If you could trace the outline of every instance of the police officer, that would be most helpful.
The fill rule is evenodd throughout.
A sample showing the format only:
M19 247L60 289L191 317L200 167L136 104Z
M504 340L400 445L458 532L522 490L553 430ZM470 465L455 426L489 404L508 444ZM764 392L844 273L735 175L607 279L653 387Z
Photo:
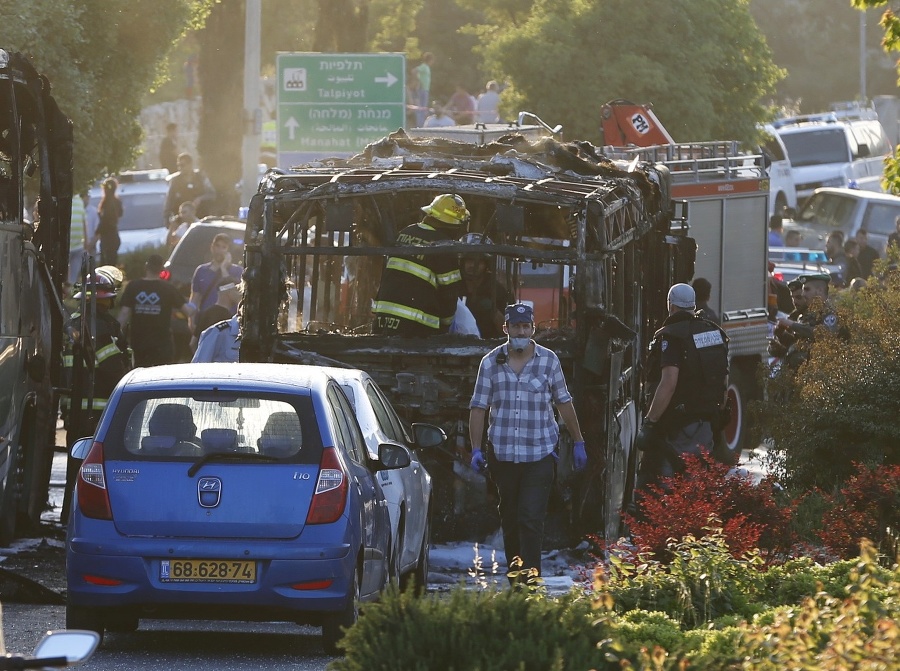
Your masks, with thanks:
M637 487L641 488L660 477L669 477L683 468L682 455L700 453L701 448L713 451L714 428L720 423L728 377L728 338L720 327L695 313L695 292L689 284L674 284L668 292L668 317L654 336L650 346L651 381L656 384L652 400L635 443L636 447L643 453Z
M201 333L195 354L192 359L192 363L213 362L220 362L235 363L239 361L240 347L240 338L239 315L235 315L227 320L221 321L208 327Z
M796 336L787 328L791 323L799 321L807 307L807 301L803 293L803 282L798 278L790 281L787 285L791 293L793 309L786 318L779 318L773 331L773 336L768 345L769 356L781 358L785 357L796 340Z
M806 304L801 314L794 318L789 317L780 319L777 325L795 340L791 347L795 348L803 342L810 343L814 338L816 326L823 325L830 331L837 333L840 327L836 314L828 299L831 277L829 273L817 273L797 277L803 286L802 292L803 300Z
M122 281L121 273L117 268L104 266L87 275L82 287L76 285L77 292L72 298L82 301L86 312L76 311L66 325L67 340L63 363L63 375L70 393L66 440L69 448L77 439L93 435L102 413L115 386L131 367L131 356L118 322L110 313ZM70 457L67 466L67 482L61 519L66 520L71 493L80 463Z
M457 300L464 292L457 256L453 254L419 255L408 254L388 257L374 305L375 320L372 328L376 333L406 336L427 336L447 331L455 315ZM423 221L404 228L399 234L396 241L399 246L428 245L440 241L458 239L467 226L469 213L462 198L454 194L441 194L421 210L426 214Z

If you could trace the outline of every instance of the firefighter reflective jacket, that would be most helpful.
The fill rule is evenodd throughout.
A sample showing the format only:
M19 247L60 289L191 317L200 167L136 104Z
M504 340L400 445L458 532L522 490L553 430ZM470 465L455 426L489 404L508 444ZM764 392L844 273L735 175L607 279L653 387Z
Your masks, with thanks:
M110 395L118 382L131 367L130 357L119 322L107 311L98 309L96 315L94 365L95 365L93 399L90 410L101 411L106 407ZM67 324L66 331L75 336L68 339L63 361L66 386L70 387L77 382L73 379L74 363L74 346L77 338L80 338L81 314L75 313ZM87 411L88 395L89 389L78 389L82 398L81 408ZM81 379L86 380L88 376L82 375Z
M436 333L448 331L456 310L457 299L464 292L457 254L390 256L387 261L373 310L379 318L411 323L419 327L427 327ZM417 223L403 229L398 236L397 243L402 246L417 245L429 245L437 241L456 240L456 233L435 228L425 223ZM402 332L402 326L387 329Z

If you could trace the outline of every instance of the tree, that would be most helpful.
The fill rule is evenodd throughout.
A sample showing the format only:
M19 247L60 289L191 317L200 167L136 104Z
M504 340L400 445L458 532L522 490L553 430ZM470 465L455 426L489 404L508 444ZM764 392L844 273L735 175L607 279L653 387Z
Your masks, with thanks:
M761 100L770 95L783 73L772 61L771 54L747 9L748 0L648 0L638 3L628 0L610 0L600 3L587 0L535 0L529 18L515 25L482 26L478 33L488 68L504 73L512 88L504 95L507 110L528 109L553 124L562 123L567 137L599 141L599 107L609 99L620 98L653 103L656 112L677 141L693 141L728 138L751 139L756 133L756 124L767 115Z
M818 487L831 491L854 473L856 463L875 465L900 463L900 428L896 420L900 405L900 282L898 271L887 271L882 280L871 279L868 285L857 293L843 292L834 298L839 330L833 334L823 326L817 328L815 340L808 350L808 361L784 367L768 382L767 401L760 406L759 419L774 441L775 449L769 451L773 471L788 487L806 490ZM878 273L888 269L888 261L880 261ZM897 252L893 249L890 261L897 262Z
M198 78L202 95L198 140L199 166L206 173L216 190L216 202L208 208L208 213L237 215L239 200L235 187L242 175L243 101L243 79L245 32L245 1L216 3L212 9L203 29L196 34L199 46Z
M211 0L31 0L26 3L0 2L0 22L4 34L2 48L29 53L36 68L49 78L61 109L73 120L75 137L75 188L81 190L101 174L117 171L132 164L141 133L137 120L144 94L161 78L166 55L181 34L202 22Z
M883 14L880 24L884 31L882 46L886 52L893 52L900 51L900 18L889 7ZM893 157L886 160L885 165L883 186L891 193L900 196L900 146L898 146ZM862 9L874 7L881 7L887 4L887 0L851 0L852 6L858 9ZM896 67L900 72L900 60Z
M787 77L777 85L778 103L798 103L801 111L811 113L826 111L832 102L857 99L860 93L860 44L859 13L852 8L847 0L751 0L750 10L772 51L775 62L787 71ZM877 11L869 13L866 35L867 67L867 92L869 96L896 93L892 62L883 54L879 55L879 31L875 26Z

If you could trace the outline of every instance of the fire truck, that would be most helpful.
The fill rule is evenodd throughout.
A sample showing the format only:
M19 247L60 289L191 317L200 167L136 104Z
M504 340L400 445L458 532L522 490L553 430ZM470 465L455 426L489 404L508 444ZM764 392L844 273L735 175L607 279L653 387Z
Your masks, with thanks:
M511 129L483 145L441 138L415 139L400 130L349 159L332 159L266 175L250 204L245 247L245 292L241 312L241 360L352 366L370 373L405 420L440 424L450 437L444 451L422 457L435 480L433 527L436 538L468 537L490 513L474 489L486 490L484 479L469 472L468 407L481 358L502 341L449 333L413 339L371 333L371 308L387 256L397 253L396 233L422 218L421 208L442 192L462 195L471 214L469 230L489 238L481 244L455 243L414 247L415 255L482 253L495 258L494 276L521 299L520 282L528 269L544 266L564 268L566 273L553 273L556 301L540 324L535 340L559 354L586 438L589 461L586 472L573 472L571 436L562 433L556 492L547 528L568 541L588 531L617 539L622 508L630 500L638 460L632 445L645 399L644 355L652 334L666 316L666 292L671 284L692 278L695 246L671 198L671 173L665 166L639 161L628 164L611 160L589 143L562 143L549 137L532 142Z
M725 432L728 446L735 457L744 449L753 447L753 433L748 425L747 403L760 396L759 365L765 361L768 329L767 296L767 215L769 211L770 184L766 174L766 163L760 154L744 152L737 141L675 143L649 107L617 99L601 107L601 119L605 141L617 143L603 147L604 154L625 160L659 162L668 167L672 178L672 197L688 204L690 234L697 242L695 276L708 278L713 288L710 306L722 317L722 327L729 336L730 371L728 391L734 411Z
M73 138L71 121L58 109L46 78L39 74L24 55L0 49L0 254L0 438L0 546L39 522L46 505L55 439L57 400L54 393L60 377L64 311L61 301L62 286L67 274L72 195ZM30 215L31 199L39 195L36 220Z

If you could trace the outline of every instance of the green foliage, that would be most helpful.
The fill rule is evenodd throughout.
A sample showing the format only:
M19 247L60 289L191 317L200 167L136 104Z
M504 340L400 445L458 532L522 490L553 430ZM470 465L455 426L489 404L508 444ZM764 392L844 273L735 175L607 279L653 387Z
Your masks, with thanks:
M390 590L380 602L365 606L361 618L348 632L343 643L347 655L328 666L336 671L395 669L455 671L499 669L596 669L799 670L892 669L900 639L900 568L886 569L878 565L874 546L864 542L860 559L822 566L803 558L765 569L752 555L744 560L733 559L720 530L716 529L700 540L688 537L673 546L680 560L667 566L639 556L634 562L619 556L611 561L608 571L598 571L592 601L577 589L560 598L549 597L538 587L500 591L457 587L448 594L416 595Z
M733 557L721 529L715 528L702 538L687 535L680 541L670 542L671 560L665 564L642 552L635 556L623 556L611 553L608 570L599 566L595 575L595 592L599 595L610 594L618 612L626 612L635 608L660 611L683 626L693 627L712 622L723 615L734 614L749 616L756 612L755 597L761 593L763 585L760 569L763 562L757 550L739 558Z
M743 625L736 650L742 661L740 668L761 671L788 669L814 669L824 671L842 671L846 669L897 669L897 651L900 647L900 570L896 567L887 575L878 567L876 551L871 544L864 544L860 560L851 572L845 596L837 597L822 593L806 599L797 607L778 609L768 621Z
M896 421L900 405L900 275L893 271L881 282L872 282L858 293L845 292L837 303L838 320L849 335L847 339L820 326L809 352L809 360L796 368L784 366L769 386L768 401L763 403L760 416L776 446L768 452L771 470L791 490L809 491L819 486L830 493L851 475L857 462L870 465L900 463L900 425Z
M73 120L75 136L75 190L87 187L95 178L107 172L115 172L131 165L141 132L137 119L144 95L160 78L166 54L180 35L204 16L212 0L32 0L26 3L3 2L0 6L0 23L3 27L3 48L29 53L36 68L49 78L61 109Z
M359 620L347 633L343 642L347 655L329 666L336 671L418 670L437 669L449 671L503 669L552 671L618 668L605 660L605 652L613 650L608 644L600 645L610 631L603 623L595 624L589 599L572 595L554 600L528 590L470 591L458 586L447 595L414 596L411 592L400 593L392 589L377 603L366 606Z
M142 278L145 273L145 264L148 257L154 254L158 254L164 259L168 258L171 251L169 247L164 244L157 247L149 246L145 246L131 252L119 255L118 265L123 272L126 281Z
M536 0L526 21L481 29L482 47L488 69L503 73L516 92L508 96L517 104L536 113L552 124L561 123L568 138L598 140L599 107L608 100L619 97L653 104L656 112L676 140L691 141L726 138L749 139L755 135L755 124L767 114L759 100L771 93L782 72L773 64L768 47L749 14L746 1L718 0L653 0L637 3L627 0L611 0L601 3L578 0Z

